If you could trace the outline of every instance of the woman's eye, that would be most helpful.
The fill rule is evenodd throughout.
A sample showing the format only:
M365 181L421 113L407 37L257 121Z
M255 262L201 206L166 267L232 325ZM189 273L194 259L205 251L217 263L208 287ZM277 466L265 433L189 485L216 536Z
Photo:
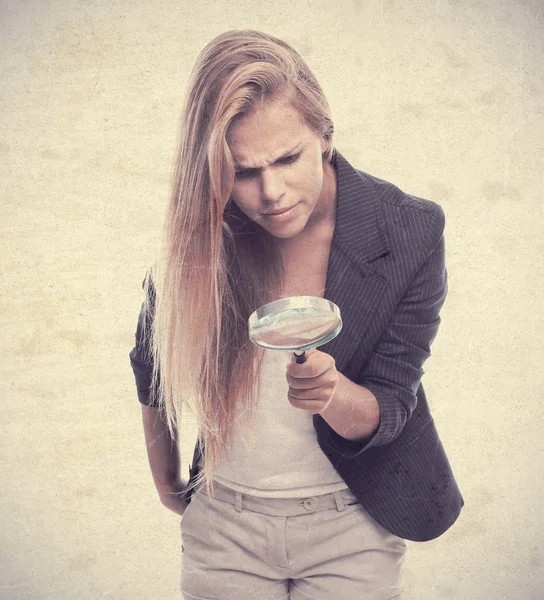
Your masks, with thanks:
M235 175L236 179L247 179L251 177L252 175L252 171L248 170L240 170L235 172Z
M241 169L235 172L235 176L236 180L243 180L252 178L258 170L248 169ZM292 155L287 156L280 159L275 163L277 164L284 165L291 164L297 161L302 153L299 153Z
M290 164L296 162L300 156L300 153L292 155L283 158L278 161L282 164Z

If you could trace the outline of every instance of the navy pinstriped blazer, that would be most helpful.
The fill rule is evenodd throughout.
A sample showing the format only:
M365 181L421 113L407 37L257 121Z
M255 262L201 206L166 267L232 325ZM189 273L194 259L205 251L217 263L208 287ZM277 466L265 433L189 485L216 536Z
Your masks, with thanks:
M399 537L415 541L427 541L440 536L455 522L464 503L432 418L421 381L423 363L430 355L430 346L437 333L440 320L439 313L447 294L447 276L444 259L444 213L437 204L406 194L392 184L355 169L336 151L334 161L337 174L337 203L336 224L331 246L324 297L340 306L343 322L342 331L335 339L319 348L334 357L337 369L353 381L371 390L377 399L380 410L380 426L372 438L360 444L339 436L318 414L312 416L320 447L366 511L382 526ZM140 402L150 405L149 390L151 367L146 361L140 314L135 347L130 354ZM194 480L204 447L197 441L190 471L190 485Z

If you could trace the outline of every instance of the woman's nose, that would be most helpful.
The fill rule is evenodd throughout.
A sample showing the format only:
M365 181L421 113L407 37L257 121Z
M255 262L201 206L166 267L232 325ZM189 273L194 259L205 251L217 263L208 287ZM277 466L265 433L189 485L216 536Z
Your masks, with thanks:
M284 190L284 186L283 181L279 173L275 172L272 169L267 171L262 171L261 176L261 195L263 200L270 202L276 202L282 197Z

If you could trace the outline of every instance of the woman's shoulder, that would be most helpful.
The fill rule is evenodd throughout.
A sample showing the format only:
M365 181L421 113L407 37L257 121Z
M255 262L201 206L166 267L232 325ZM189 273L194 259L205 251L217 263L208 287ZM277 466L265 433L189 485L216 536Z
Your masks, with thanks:
M389 214L407 212L412 214L414 218L419 217L424 220L429 218L441 220L445 219L444 211L442 207L434 201L410 194L391 182L387 181L363 171L359 169L355 169L359 175L375 188L378 201L383 204L385 209L389 209Z
M407 243L412 244L417 240L430 249L436 245L444 233L445 223L445 213L442 207L434 201L417 196L404 191L399 186L363 171L357 169L358 175L365 180L366 184L373 188L376 202L380 208L380 215L386 228L392 235L388 236L391 241L395 240L400 244Z
M336 166L339 190L344 194L344 202L368 212L368 210L377 211L381 215L381 219L392 226L401 226L408 230L414 229L414 233L421 232L422 228L429 229L436 234L442 235L445 224L445 216L444 211L440 205L434 201L406 192L399 186L393 183L354 166L339 152L335 150L334 161Z

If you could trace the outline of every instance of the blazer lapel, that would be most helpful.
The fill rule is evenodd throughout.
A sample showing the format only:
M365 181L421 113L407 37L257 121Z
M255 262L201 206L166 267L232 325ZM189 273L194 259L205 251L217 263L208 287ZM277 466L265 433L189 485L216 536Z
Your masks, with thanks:
M379 304L387 284L387 277L371 262L389 253L384 221L376 192L371 182L353 168L339 153L335 151L335 159L337 175L337 200L335 229L332 240L326 280L325 297L339 306L343 324L342 330L337 337L319 349L334 356L338 371L343 371L355 350L359 346Z

